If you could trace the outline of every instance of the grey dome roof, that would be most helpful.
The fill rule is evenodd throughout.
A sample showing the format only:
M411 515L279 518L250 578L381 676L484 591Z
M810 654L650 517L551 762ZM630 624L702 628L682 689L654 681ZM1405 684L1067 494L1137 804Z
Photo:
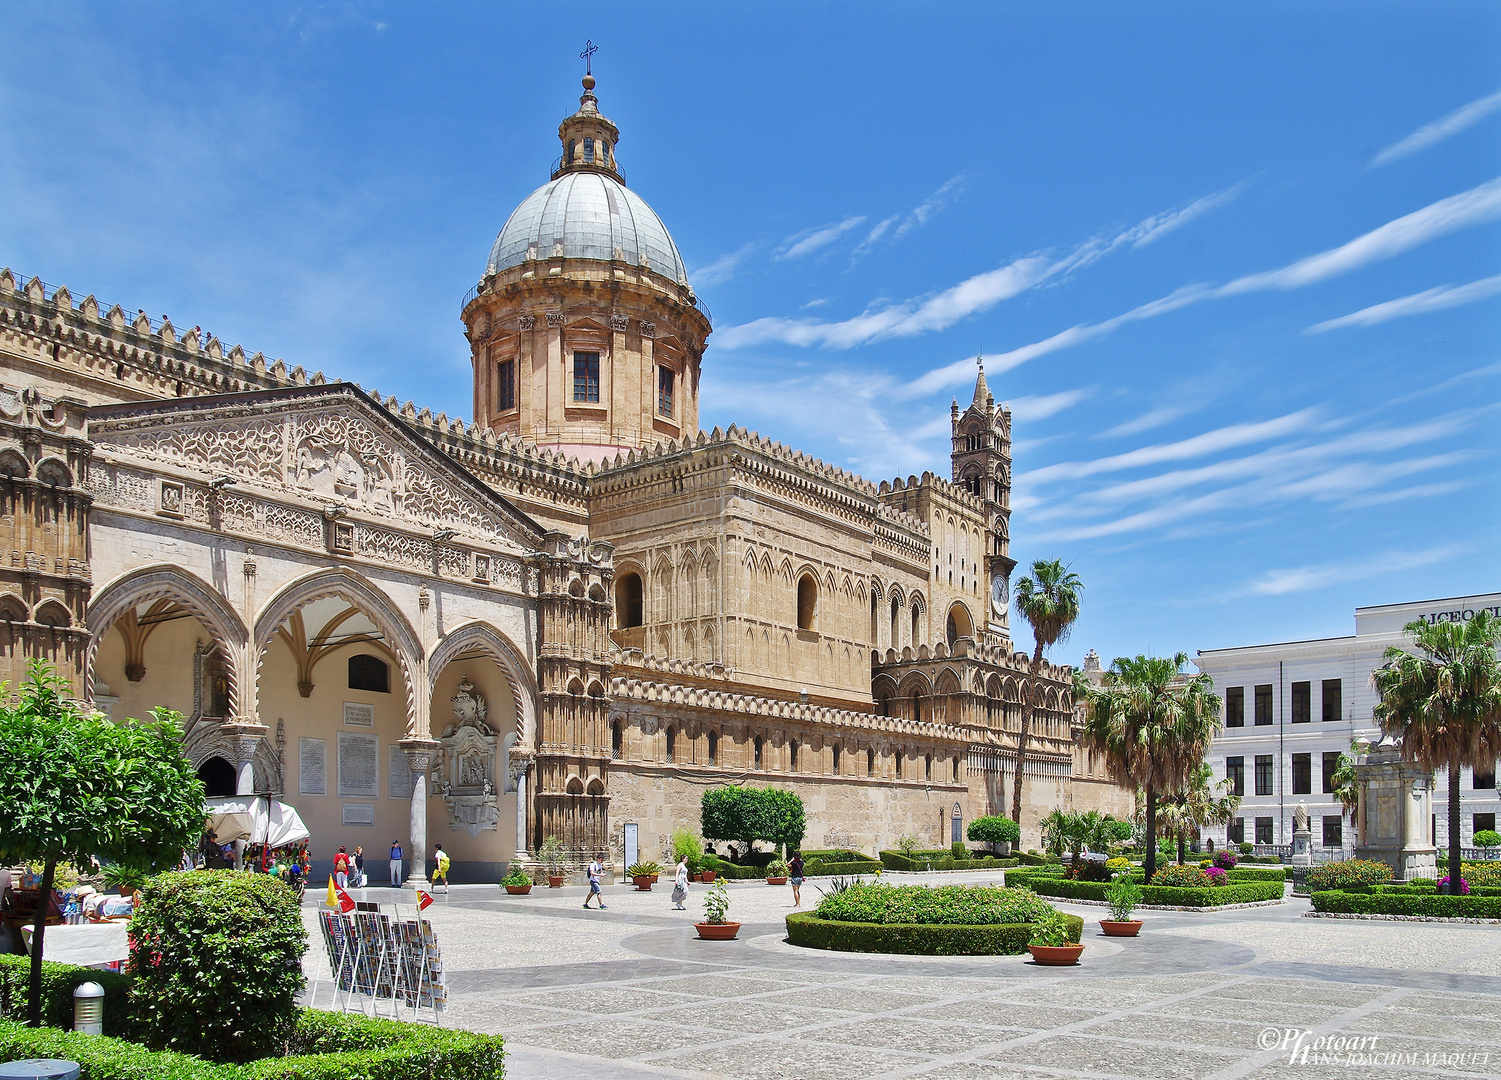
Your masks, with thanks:
M530 247L535 246L537 259L553 257L555 245L561 243L563 257L608 260L615 258L638 267L648 260L650 270L683 285L688 282L681 254L657 214L638 196L609 175L591 171L568 172L537 189L520 204L504 225L491 251L487 272L493 273L524 263Z

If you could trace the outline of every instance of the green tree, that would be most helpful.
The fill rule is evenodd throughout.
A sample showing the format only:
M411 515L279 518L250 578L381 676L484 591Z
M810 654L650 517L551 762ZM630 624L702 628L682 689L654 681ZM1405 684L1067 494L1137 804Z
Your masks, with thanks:
M805 809L801 797L794 792L785 789L767 788L760 792L763 838L782 847L782 854L799 849L806 833Z
M1359 802L1354 757L1357 752L1356 743L1352 741L1350 753L1341 753L1331 779L1334 797L1341 803L1344 815L1349 817L1353 824L1355 821Z
M968 824L966 832L967 838L971 841L991 844L992 850L1001 843L1020 844L1020 829L1016 822L1007 817L995 815L976 818Z
M1158 801L1164 792L1171 793L1184 788L1196 773L1219 726L1220 699L1212 691L1212 682L1207 675L1189 676L1181 670L1189 658L1180 651L1172 659L1139 655L1133 659L1117 658L1105 674L1100 689L1078 686L1085 691L1085 746L1104 756L1112 776L1121 784L1140 788L1145 792L1146 879L1150 881L1157 867Z
M1241 798L1229 793L1230 780L1224 780L1212 785L1213 772L1209 765L1201 763L1178 792L1160 801L1157 822L1159 836L1175 839L1178 865L1186 861L1186 842L1190 835L1197 837L1201 830L1215 826L1221 826L1233 819L1240 806ZM1227 789L1222 796L1216 797L1215 787ZM1138 797L1138 808L1144 801Z
M754 840L764 840L793 849L799 846L806 833L806 818L802 800L796 793L782 789L727 786L704 791L701 803L701 832L707 838L715 840L733 840L749 846Z
M1025 576L1017 583L1015 607L1032 629L1035 645L1029 669L1016 747L1016 758L1012 794L1011 818L1020 824L1023 777L1031 723L1041 695L1038 676L1045 649L1066 639L1080 612L1083 584L1079 576L1069 571L1060 560L1037 560L1032 563L1030 576Z
M1394 645L1385 651L1383 665L1372 674L1372 682L1380 698L1372 714L1384 734L1400 738L1404 758L1430 770L1448 769L1448 858L1451 894L1459 892L1460 842L1460 773L1462 766L1493 763L1501 751L1501 667L1496 652L1501 643L1501 621L1482 611L1468 622L1430 623L1419 619L1405 625L1416 653Z
M154 721L114 723L101 715L85 713L63 696L69 685L42 662L33 660L15 702L0 707L0 825L0 854L9 862L26 861L42 863L41 902L32 939L28 1022L40 1027L42 970L47 902L59 862L87 866L91 857L144 869L170 867L201 838L204 825L204 791L182 749L183 733L176 713L157 709Z

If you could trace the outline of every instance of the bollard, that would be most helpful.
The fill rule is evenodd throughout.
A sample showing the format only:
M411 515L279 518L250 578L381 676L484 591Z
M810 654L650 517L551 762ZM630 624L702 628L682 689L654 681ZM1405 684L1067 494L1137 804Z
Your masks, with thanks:
M86 982L76 987L73 993L75 1007L74 1030L85 1034L102 1035L104 1007L104 988L95 982Z

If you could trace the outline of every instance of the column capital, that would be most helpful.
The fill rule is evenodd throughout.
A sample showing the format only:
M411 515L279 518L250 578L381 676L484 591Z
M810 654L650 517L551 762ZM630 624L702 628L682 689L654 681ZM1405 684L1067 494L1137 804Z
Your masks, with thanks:
M230 744L237 762L242 763L252 760L262 741L269 735L270 729L265 725L246 720L237 720L220 726L220 732Z
M408 759L409 766L412 772L426 772L430 765L434 754L438 751L440 745L436 740L416 738L398 740L398 745Z

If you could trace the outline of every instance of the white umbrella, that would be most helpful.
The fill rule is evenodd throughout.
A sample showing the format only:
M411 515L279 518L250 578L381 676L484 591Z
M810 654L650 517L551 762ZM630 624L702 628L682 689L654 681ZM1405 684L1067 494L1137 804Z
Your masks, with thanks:
M273 850L310 837L310 833L292 806L266 796L231 796L206 799L205 812L208 826L215 834L216 841L221 844L243 840L252 843L263 843Z

